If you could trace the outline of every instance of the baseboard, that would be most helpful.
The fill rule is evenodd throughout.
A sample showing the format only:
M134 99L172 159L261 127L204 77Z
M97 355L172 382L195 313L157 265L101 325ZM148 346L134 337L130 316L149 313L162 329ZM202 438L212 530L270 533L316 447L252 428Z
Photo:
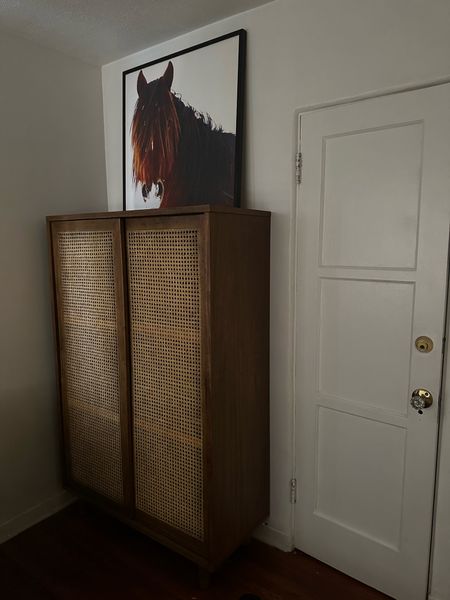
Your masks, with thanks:
M48 517L58 512L76 500L70 492L64 490L54 496L14 517L0 525L0 544L5 542ZM291 552L294 548L291 536L267 525L260 525L253 533L253 537L267 544L286 552ZM430 595L429 600L439 600L433 599Z
M293 540L291 536L283 532L273 528L268 525L261 525L253 532L253 537L267 544L275 547L286 552L291 552L294 548Z
M69 505L75 500L73 495L66 491L61 492L39 504L25 511L0 525L0 544L8 540Z

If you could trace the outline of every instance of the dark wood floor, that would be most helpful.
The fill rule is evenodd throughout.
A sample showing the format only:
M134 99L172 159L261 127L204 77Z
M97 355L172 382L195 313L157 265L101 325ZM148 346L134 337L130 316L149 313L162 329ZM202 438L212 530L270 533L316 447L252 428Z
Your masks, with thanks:
M199 590L196 583L196 568L188 561L110 518L90 509L83 514L74 505L23 533L0 546L0 598L7 600L60 600L101 600L105 599L144 600L237 600L249 593L248 599L275 600L340 600L380 600L387 597L299 552L285 553L255 541L237 551L214 577L209 590Z

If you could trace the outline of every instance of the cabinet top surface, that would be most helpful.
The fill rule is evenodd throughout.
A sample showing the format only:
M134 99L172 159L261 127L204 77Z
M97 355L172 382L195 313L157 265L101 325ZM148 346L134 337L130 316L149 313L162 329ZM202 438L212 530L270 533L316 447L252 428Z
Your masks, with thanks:
M112 211L57 215L47 216L47 222L71 220L103 219L120 218L133 218L171 216L182 215L191 215L209 213L214 213L237 214L252 216L269 217L271 213L267 211L249 209L245 209L222 205L200 205L196 206L188 206L163 209L151 209L123 211Z

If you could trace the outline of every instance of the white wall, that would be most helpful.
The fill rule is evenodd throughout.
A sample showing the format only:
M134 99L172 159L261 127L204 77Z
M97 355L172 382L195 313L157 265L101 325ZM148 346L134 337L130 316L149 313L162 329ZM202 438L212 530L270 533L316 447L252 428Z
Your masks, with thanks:
M0 37L0 282L0 526L0 542L55 510L68 500L61 487L57 413L45 217L49 214L107 209L100 69L3 33Z
M108 194L109 209L122 208L121 131L121 72L126 69L236 29L245 28L248 32L246 124L243 202L246 207L272 210L273 214L272 250L271 339L271 459L272 471L271 516L267 535L281 547L288 547L292 539L289 481L293 471L292 438L293 406L292 363L292 268L295 203L293 158L295 149L295 112L302 107L447 77L450 73L450 3L445 0L279 0L193 32L103 67L103 83Z

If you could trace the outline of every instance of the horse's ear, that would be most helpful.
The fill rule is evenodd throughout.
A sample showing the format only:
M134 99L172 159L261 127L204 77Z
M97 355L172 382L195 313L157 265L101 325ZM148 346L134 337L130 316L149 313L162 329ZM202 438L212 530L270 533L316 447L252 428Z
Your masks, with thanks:
M142 70L141 70L138 77L137 84L137 91L139 96L142 96L145 90L147 85L147 81L144 75Z
M162 75L162 79L167 88L170 90L173 81L174 71L173 65L171 61L169 61L169 63L163 76Z

